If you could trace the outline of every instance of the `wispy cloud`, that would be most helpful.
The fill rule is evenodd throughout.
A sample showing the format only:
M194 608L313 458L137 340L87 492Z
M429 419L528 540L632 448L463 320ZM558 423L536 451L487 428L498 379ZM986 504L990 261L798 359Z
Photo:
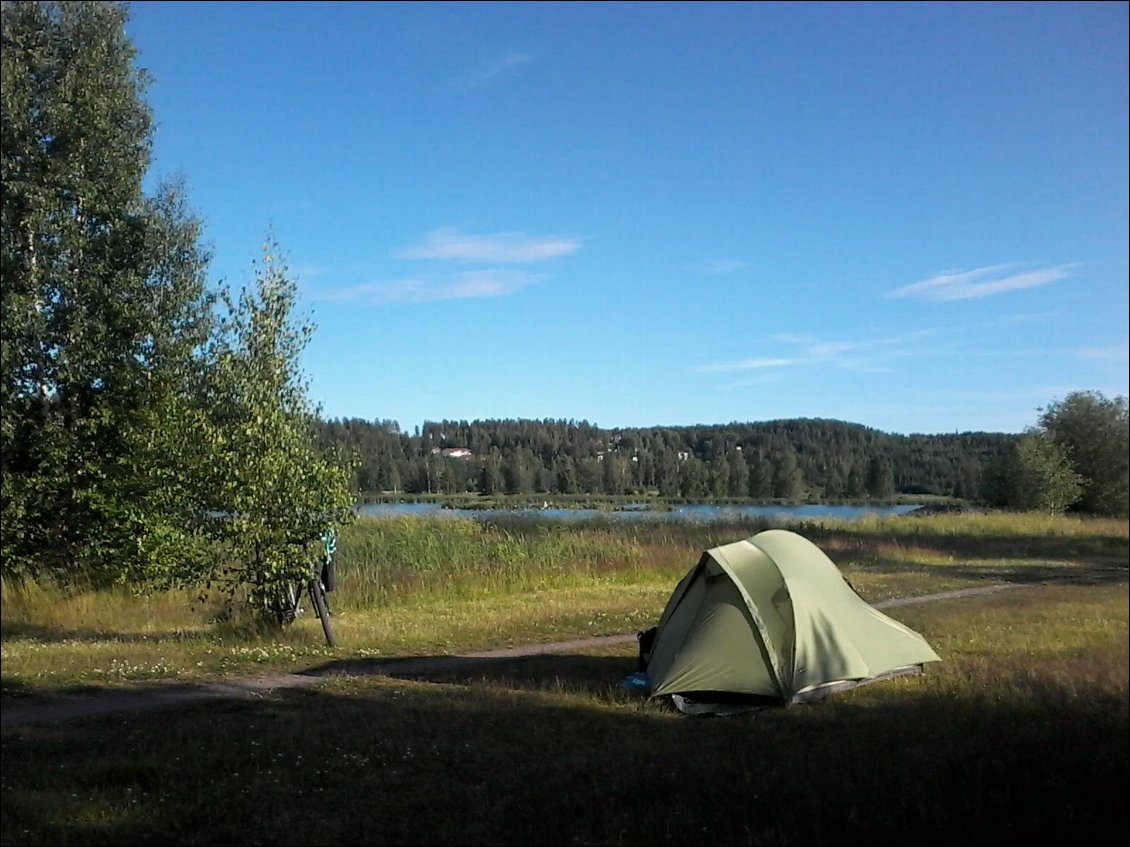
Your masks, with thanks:
M818 339L810 335L783 333L770 336L770 340L777 342L788 344L804 345L817 343Z
M511 50L507 50L491 59L487 64L464 77L459 84L460 88L468 89L480 87L512 74L520 67L533 61L534 56L530 54Z
M968 271L947 271L930 278L895 289L887 293L888 298L912 297L933 301L949 301L987 297L1011 291L1037 287L1067 278L1078 264L1069 264L1056 267L1017 273L1010 272L1014 265L1000 265L988 266Z
M1090 361L1097 361L1126 362L1130 357L1130 353L1127 346L1121 346L1114 345L1107 347L1083 348L1075 351L1075 356L1080 359Z
M878 343L850 342L825 342L815 341L805 346L805 352L810 359L825 359L834 358L845 354L859 351L871 347L878 346ZM896 342L887 342L891 344Z
M923 386L917 393L921 397L929 397L951 403L991 403L1017 405L1023 403L1031 403L1034 412L1040 402L1046 402L1049 398L1060 397L1075 389L1064 389L1058 386L1040 385L1011 386L999 386L982 390L964 390L944 389Z
M467 234L453 228L440 228L429 233L420 244L404 249L398 254L400 258L453 260L467 262L514 263L539 262L570 254L580 249L581 243L577 238L562 236L533 236L523 233L511 232L483 235Z
M325 267L310 263L305 263L293 268L294 273L301 279L309 279L325 275L328 271Z
M729 390L746 387L754 385L761 385L779 382L781 378L779 374L764 374L760 375L738 380L719 386L721 390Z
M774 335L774 340L798 347L801 354L809 361L823 361L839 357L849 353L867 352L879 349L899 347L936 335L937 330L923 329L899 335L874 338L860 341L827 341L812 336L796 335Z
M734 259L712 259L706 261L700 266L703 271L712 274L725 274L732 273L748 266L748 262Z
M813 339L804 345L804 352L814 360L834 359L850 353L863 354L873 356L877 353L881 355L907 355L907 346L938 334L937 330L923 329L904 334L870 339L863 341L832 342Z
M771 368L783 367L798 364L800 360L779 357L777 358L750 358L727 362L721 362L704 365L695 369L699 372L739 372Z
M872 361L865 361L862 357L869 356L874 359L876 350L900 347L935 334L935 330L921 330L903 335L877 338L864 341L825 341L810 335L780 334L772 336L769 340L795 348L791 355L772 357L757 357L713 363L697 367L694 371L704 373L723 373L742 372L830 363L859 370L877 371ZM727 387L749 384L748 380ZM859 354L853 359L844 358L850 354Z
M512 269L484 269L464 272L440 279L409 278L387 282L375 282L345 287L315 295L312 299L324 301L390 302L433 302L450 300L492 298L509 295L538 282L543 278L539 275Z

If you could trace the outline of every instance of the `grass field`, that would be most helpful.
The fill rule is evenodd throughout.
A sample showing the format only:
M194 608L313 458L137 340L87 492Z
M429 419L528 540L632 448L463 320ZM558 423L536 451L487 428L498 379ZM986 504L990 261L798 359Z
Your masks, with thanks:
M811 705L725 718L690 718L619 689L618 682L634 668L635 644L474 664L440 673L335 678L310 688L156 714L4 730L1 832L3 844L752 844L1013 843L1062 840L1123 843L1128 835L1125 784L1128 765L1127 522L989 514L795 526L828 553L870 602L1009 581L1021 586L998 594L889 609L888 613L923 634L944 660L923 676L870 686ZM2 586L4 704L88 689L118 689L148 679L215 679L237 674L311 670L337 662L449 653L635 631L654 624L674 584L708 547L753 535L762 526L595 523L582 528L517 522L359 521L341 538L336 651L325 648L316 621L303 621L279 637L267 637L213 603L191 605L189 595L70 594L49 586Z

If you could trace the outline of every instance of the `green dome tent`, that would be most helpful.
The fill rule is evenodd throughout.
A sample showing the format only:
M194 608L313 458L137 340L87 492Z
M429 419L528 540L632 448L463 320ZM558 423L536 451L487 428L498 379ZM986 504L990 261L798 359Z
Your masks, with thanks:
M815 544L790 531L768 530L754 537L708 550L675 588L648 645L641 642L641 661L651 684L651 697L670 695L682 711L723 712L758 704L806 702L865 683L922 671L924 664L941 660L922 636L870 606L847 583L834 563Z

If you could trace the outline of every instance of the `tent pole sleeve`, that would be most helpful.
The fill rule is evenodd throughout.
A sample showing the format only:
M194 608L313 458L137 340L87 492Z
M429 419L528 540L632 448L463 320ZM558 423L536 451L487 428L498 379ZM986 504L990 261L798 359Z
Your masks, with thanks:
M716 563L725 571L740 594L764 643L777 684L783 698L787 700L792 696L791 685L786 685L784 681L784 672L780 665L778 652L766 626L759 614L756 605L746 591L730 564L720 550L716 549L711 552Z

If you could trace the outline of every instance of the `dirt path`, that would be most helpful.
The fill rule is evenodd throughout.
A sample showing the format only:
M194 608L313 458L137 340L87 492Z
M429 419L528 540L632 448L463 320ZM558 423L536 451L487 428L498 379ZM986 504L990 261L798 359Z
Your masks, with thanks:
M354 676L436 672L464 666L470 663L538 655L577 652L588 648L633 642L637 639L632 633L445 656L386 660L382 662L339 662L327 671L323 670L194 684L171 681L133 685L129 690L87 695L60 696L48 702L7 704L0 715L0 728L60 722L79 719L150 712L177 708L218 699L249 698L276 690L317 686L328 676ZM915 597L893 599L872 604L875 609L889 608L993 593L1019 586L1007 583Z

